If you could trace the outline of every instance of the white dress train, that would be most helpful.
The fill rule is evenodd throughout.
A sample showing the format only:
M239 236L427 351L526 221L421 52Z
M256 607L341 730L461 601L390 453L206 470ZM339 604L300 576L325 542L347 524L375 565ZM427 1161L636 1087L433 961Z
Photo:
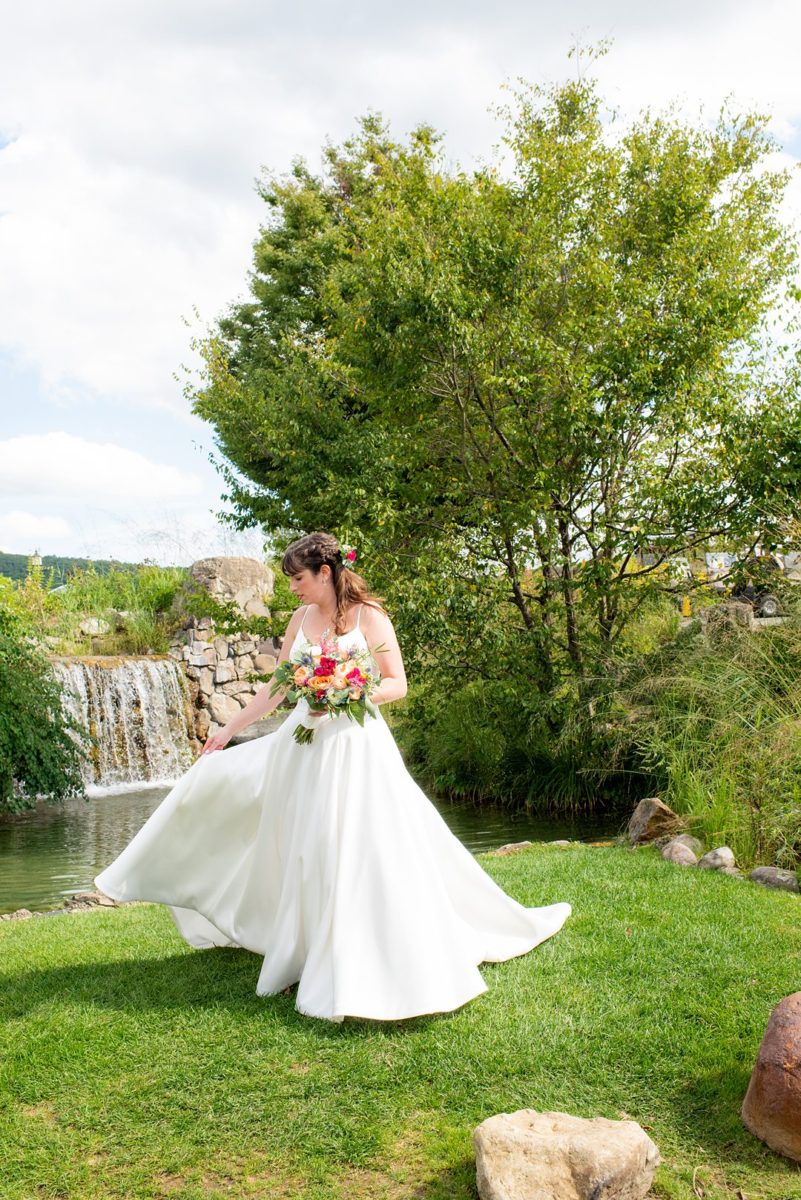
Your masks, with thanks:
M169 906L179 932L193 947L238 946L264 956L256 987L257 995L275 994L297 982L296 1008L305 1015L341 1022L345 1016L389 1020L454 1010L488 989L477 964L521 956L558 931L572 910L566 902L528 909L505 894L454 834L408 771L381 712L361 726L345 717L319 718L313 743L300 746L292 733L309 708L300 700L278 729L265 737L198 757L119 856L94 881L111 899L159 901ZM338 641L366 641L358 624ZM302 624L290 653L295 654L303 637Z

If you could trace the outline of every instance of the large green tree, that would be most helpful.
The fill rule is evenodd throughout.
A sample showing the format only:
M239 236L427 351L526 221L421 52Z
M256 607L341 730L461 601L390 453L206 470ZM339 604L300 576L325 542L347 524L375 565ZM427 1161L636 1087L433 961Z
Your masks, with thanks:
M195 411L214 425L238 521L292 534L312 528L334 528L370 550L373 580L395 601L408 650L447 670L503 677L523 644L527 671L541 696L593 674L612 655L641 606L672 585L664 564L712 538L774 540L801 480L801 429L796 362L777 354L769 329L778 304L794 305L795 242L778 215L788 173L768 169L773 145L763 116L722 112L712 127L649 113L627 125L606 119L596 83L587 78L546 89L522 85L504 110L504 159L470 174L445 168L439 137L426 125L396 143L379 118L369 117L345 146L328 148L322 177L298 162L288 179L265 178L261 189L269 215L256 244L250 301L233 307L202 346L207 370L193 397ZM656 561L643 566L639 550L657 544Z

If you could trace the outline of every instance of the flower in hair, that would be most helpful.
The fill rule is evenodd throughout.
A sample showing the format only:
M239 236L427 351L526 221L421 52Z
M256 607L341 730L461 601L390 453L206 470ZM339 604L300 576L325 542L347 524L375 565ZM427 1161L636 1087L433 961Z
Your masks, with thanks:
M340 548L340 552L342 556L344 565L350 567L356 561L357 555L355 547L347 544L341 544Z

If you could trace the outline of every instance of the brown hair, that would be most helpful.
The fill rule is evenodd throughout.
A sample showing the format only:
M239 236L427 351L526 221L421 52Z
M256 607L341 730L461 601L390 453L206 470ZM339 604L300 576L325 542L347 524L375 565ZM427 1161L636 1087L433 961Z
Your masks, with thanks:
M317 575L325 563L331 568L337 603L334 618L334 634L342 634L346 610L353 604L365 603L384 611L382 607L384 598L371 592L364 578L345 563L336 537L324 532L316 531L304 536L289 545L284 553L281 566L284 573L288 576L307 568Z

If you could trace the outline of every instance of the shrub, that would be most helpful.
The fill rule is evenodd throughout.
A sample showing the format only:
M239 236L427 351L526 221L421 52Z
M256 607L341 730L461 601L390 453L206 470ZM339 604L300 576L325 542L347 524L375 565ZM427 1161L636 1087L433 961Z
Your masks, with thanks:
M0 606L0 812L19 812L34 807L37 796L42 795L52 801L59 801L83 791L80 768L84 752L91 739L62 709L60 686L52 674L47 658L34 646L30 631L19 616Z

